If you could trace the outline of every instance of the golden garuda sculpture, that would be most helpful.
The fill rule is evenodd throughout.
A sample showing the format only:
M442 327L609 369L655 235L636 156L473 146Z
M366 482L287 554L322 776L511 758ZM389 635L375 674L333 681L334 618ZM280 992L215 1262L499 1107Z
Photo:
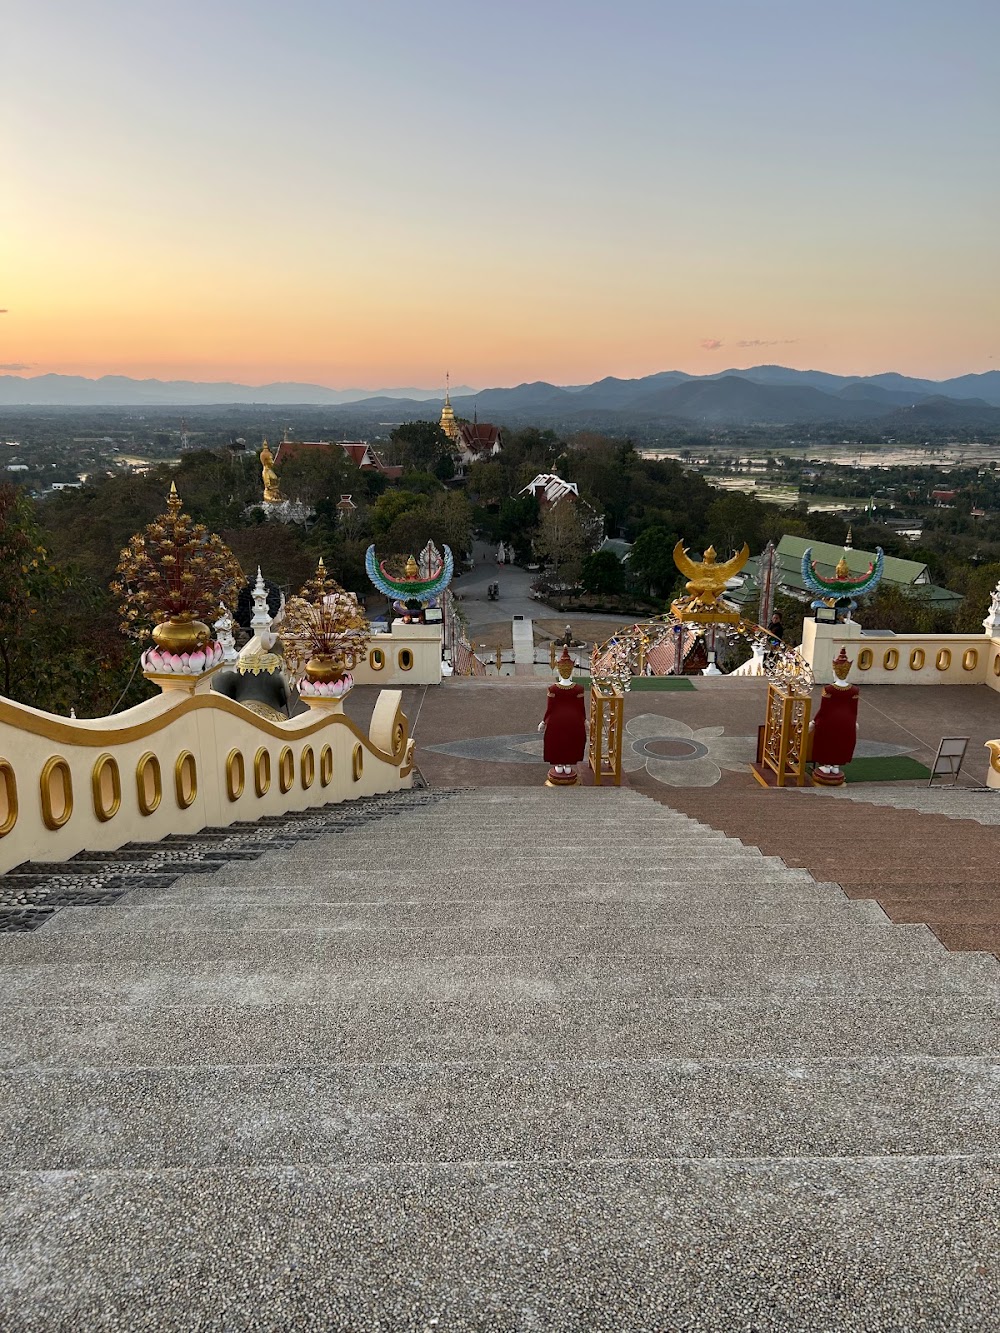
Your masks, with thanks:
M690 622L722 623L739 621L739 612L726 605L722 599L728 581L740 571L749 559L750 551L747 544L727 561L719 562L713 545L703 553L703 561L697 562L689 557L682 541L677 541L672 557L680 572L687 576L686 597L675 599L671 608L676 618Z
M282 499L278 478L273 468L274 458L265 439L259 456L262 469L262 478L264 493L264 503L271 504L281 503Z

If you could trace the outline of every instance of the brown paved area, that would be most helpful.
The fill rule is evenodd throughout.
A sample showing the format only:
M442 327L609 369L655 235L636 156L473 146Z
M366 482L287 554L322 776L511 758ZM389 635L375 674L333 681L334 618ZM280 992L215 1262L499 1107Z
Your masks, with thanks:
M642 769L624 777L624 784L811 873L819 879L841 883L850 897L876 899L894 922L925 922L950 949L988 949L1000 955L1000 829L942 816L762 790L748 773L724 773L718 785L706 788L668 787ZM404 707L416 731L418 765L430 786L535 786L545 779L540 762L489 762L431 752L426 746L474 738L534 734L544 709L545 680L461 681L404 691ZM970 736L965 782L979 786L985 774L984 742L1000 735L1000 698L986 687L883 687L863 689L860 714L860 739L910 747L914 757L929 765L942 735ZM752 736L763 716L766 687L761 681L698 680L693 692L642 692L626 696L625 719L652 713L679 720L694 728L723 725L728 736ZM358 689L347 709L361 721L371 712L375 691Z

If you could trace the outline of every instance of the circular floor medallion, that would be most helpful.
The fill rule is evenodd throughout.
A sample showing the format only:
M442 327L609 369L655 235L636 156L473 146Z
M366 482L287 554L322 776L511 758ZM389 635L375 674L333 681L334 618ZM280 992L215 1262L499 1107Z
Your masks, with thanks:
M706 746L698 742L677 737L655 737L644 741L638 748L642 754L652 758L679 760L691 760L706 757L709 753Z

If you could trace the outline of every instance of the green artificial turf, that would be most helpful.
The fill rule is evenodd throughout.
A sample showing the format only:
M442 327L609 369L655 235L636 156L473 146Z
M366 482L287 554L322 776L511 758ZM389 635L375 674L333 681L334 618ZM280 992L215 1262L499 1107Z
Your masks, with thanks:
M696 689L691 679L686 677L636 677L632 679L630 688L631 692L653 691L688 691ZM589 686L591 677L574 677L575 682L585 686Z
M860 758L853 760L844 767L846 783L859 782L900 781L922 779L927 780L930 776L930 770L923 764L907 755L897 755Z

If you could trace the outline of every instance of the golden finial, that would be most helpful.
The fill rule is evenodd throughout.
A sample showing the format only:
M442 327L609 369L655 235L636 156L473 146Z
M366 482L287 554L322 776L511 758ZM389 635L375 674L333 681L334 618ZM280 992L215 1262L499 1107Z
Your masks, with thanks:
M835 575L838 580L845 580L850 578L850 570L845 556L842 556L835 568Z
M167 510L170 515L175 517L180 514L182 502L177 490L175 482L171 481L169 494L167 501Z
M405 576L408 581L416 581L419 577L419 567L412 553L406 562L405 571Z
M316 575L317 580L324 580L326 577L326 570L324 560L321 555L318 560Z

